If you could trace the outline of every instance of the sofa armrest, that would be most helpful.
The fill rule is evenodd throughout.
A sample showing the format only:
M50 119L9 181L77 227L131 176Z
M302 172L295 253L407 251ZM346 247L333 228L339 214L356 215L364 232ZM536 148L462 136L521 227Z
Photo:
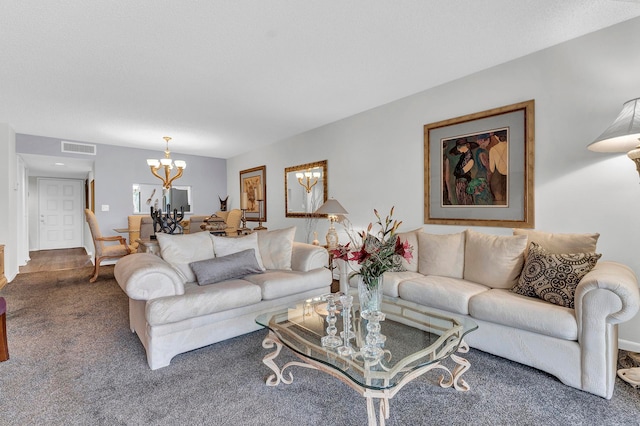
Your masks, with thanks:
M292 270L304 272L324 267L328 267L329 257L328 251L324 247L298 242L294 242L293 245L292 258L292 262L291 264Z
M589 327L590 323L597 319L612 324L622 323L630 319L638 312L640 305L640 298L637 279L633 271L625 265L609 261L598 262L595 268L583 277L576 290L575 297L575 305L579 336L585 332L581 329Z
M629 267L615 262L598 262L595 268L582 279L576 290L575 297L575 309L578 331L578 341L580 348L582 370L581 375L581 389L609 399L612 397L616 375L618 339L617 325L630 319L638 312L640 300L637 277Z
M122 289L131 299L140 300L151 300L159 297L179 295L184 294L184 283L182 279L178 274L168 263L158 256L148 253L133 253L118 260L114 269L114 275L116 280Z

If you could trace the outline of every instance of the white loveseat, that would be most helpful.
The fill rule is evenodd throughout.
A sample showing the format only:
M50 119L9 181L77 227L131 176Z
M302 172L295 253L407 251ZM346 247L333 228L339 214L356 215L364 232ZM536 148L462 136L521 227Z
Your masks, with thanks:
M630 268L619 263L608 261L597 261L599 255L594 255L598 234L551 234L535 231L515 230L513 236L488 235L470 230L457 234L441 235L429 234L418 230L399 235L414 247L412 263L404 262L405 271L384 273L384 295L420 304L441 313L472 317L479 329L468 334L465 339L471 347L545 371L556 377L565 384L608 399L612 396L616 374L618 343L617 325L632 318L639 309L638 281ZM567 279L564 264L553 270L553 266L542 261L562 257L579 265L581 256L565 257L567 253L590 253L597 265L579 281L571 300L573 307L564 307L538 298L535 294L523 295L515 293L512 289L522 289L527 280L543 278L545 273L552 282L556 278ZM546 249L545 257L525 258L532 241ZM562 304L562 299L540 290L541 295ZM358 285L355 277L348 282L352 287Z
M129 298L130 329L138 335L145 348L149 367L155 369L167 366L175 355L200 348L233 337L260 329L254 320L258 314L287 306L299 300L315 297L330 291L332 275L328 268L328 253L324 248L293 241L295 227L282 230L263 231L239 238L216 237L206 232L184 235L157 234L162 257L147 253L136 253L121 259L115 266L114 273L116 280Z

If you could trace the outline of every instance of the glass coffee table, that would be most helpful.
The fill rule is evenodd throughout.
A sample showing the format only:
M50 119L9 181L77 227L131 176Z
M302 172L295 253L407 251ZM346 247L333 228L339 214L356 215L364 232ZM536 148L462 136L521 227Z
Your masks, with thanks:
M384 352L378 360L364 357L361 348L366 345L367 321L360 316L356 295L351 310L354 337L349 341L356 353L346 356L339 355L338 348L323 347L321 338L326 336L328 308L325 297L305 300L290 308L257 316L256 322L269 330L262 344L265 349L276 348L273 352L265 356L262 362L275 372L266 379L267 386L275 386L281 383L291 384L294 378L289 370L286 375L284 371L293 366L317 369L329 374L344 382L366 398L369 425L384 424L390 413L389 400L406 384L433 369L443 370L446 374L440 377L440 385L462 391L468 390L470 386L460 377L471 366L468 361L455 353L468 353L469 347L464 341L464 336L478 327L471 319L455 318L432 312L419 305L399 299L383 297L382 311L386 318L380 322L380 333L387 338L379 345ZM274 362L284 345L303 361L291 361L280 367ZM343 329L340 303L338 301L336 325L339 337ZM451 359L455 365L452 371L441 362ZM375 399L379 399L379 416L376 416Z

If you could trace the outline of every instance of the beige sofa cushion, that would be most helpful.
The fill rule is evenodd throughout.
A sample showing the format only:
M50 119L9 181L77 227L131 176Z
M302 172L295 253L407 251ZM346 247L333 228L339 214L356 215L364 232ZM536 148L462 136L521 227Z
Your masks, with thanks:
M264 267L268 270L291 270L291 263L294 237L296 232L296 226L283 229L268 231L258 231L257 234L259 248Z
M476 295L487 291L490 289L483 285L461 279L431 275L412 278L400 282L398 289L399 295L402 299L430 307L445 310L449 312L466 315L469 314L469 300Z
M209 234L209 235L213 242L214 251L216 256L225 256L249 249L253 249L259 266L263 270L265 270L258 243L258 236L256 232L242 237L232 238L217 236Z
M244 279L258 286L261 290L263 300L271 300L316 289L329 288L331 281L330 279L326 280L324 278L329 270L323 269L317 269L307 272L279 270L271 270L261 274L251 275L244 277Z
M188 263L196 261L210 259L214 257L213 244L208 233L201 233L178 235L174 235L161 233L157 233L156 237L160 247L162 258L172 266L186 282L195 282L196 278Z
M469 312L473 318L554 337L569 340L577 340L577 323L574 310L550 304L539 299L518 295L506 289L493 289L472 297L469 303Z
M516 284L524 264L524 254L527 244L527 235L503 236L484 234L467 229L466 233L464 279L494 288L501 288L510 289Z
M151 326L171 323L249 305L255 304L261 301L261 292L259 287L244 280L237 279L222 282L214 285L200 286L194 283L185 284L185 294L177 296L162 297L148 301L145 308L147 321Z
M592 253L596 251L596 247L600 234L598 233L587 233L583 234L571 233L551 233L534 230L520 229L513 229L513 235L526 235L528 239L528 243L535 242L552 254L577 253ZM527 253L525 250L525 258Z
M417 234L418 238L418 271L424 275L435 275L462 279L464 274L465 238L465 233L447 234L442 235L426 233L422 232Z
M418 258L419 248L418 235L423 232L422 228L419 228L412 231L403 232L396 234L400 238L403 243L406 241L410 244L413 249L412 256L413 254L413 258L410 262L403 257L401 263L403 268L407 271L414 272L418 272Z

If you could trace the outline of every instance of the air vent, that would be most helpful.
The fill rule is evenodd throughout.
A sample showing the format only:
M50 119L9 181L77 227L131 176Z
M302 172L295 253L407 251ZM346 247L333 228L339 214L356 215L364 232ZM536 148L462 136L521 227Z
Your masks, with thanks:
M61 141L61 151L65 153L71 153L91 155L96 155L96 149L97 149L96 145L79 143L75 142Z

